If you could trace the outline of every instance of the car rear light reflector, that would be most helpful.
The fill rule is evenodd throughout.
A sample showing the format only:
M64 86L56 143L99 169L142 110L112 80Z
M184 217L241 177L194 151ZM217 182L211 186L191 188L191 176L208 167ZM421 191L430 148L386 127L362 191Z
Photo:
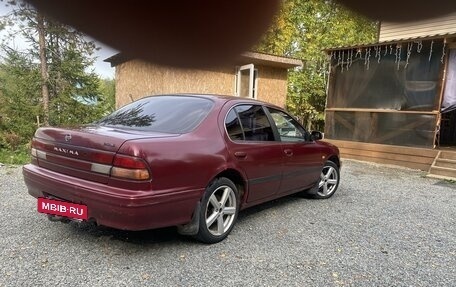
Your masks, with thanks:
M114 159L113 165L119 167L134 169L145 169L147 168L146 164L142 159L130 156L120 155L116 155Z
M32 156L37 158L46 160L47 157L46 152L32 148L31 150L31 154Z
M112 163L112 156L111 154L98 152L99 153L94 153L91 158L91 160L97 163L108 165L111 165Z
M149 171L146 169L130 169L118 167L113 167L111 171L111 176L122 178L137 180L148 180L150 177Z
M121 178L137 180L146 180L150 179L150 174L146 164L141 158L130 156L117 154L114 158L113 162L113 166L111 170L111 176Z
M40 150L45 150L46 148L46 144L34 138L32 141L32 147Z
M91 165L91 171L94 172L109 175L111 171L112 166L108 165L105 165L93 163Z

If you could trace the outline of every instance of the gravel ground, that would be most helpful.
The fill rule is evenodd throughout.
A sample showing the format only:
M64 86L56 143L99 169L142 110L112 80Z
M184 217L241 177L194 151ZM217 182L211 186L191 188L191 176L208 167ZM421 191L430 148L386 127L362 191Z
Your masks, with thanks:
M75 223L66 224L51 222L36 211L36 200L28 195L22 180L21 167L0 167L0 178L0 286L229 286L456 286L456 184L425 178L423 172L395 167L345 160L339 190L330 200L312 200L292 196L243 211L231 235L224 241L215 245L204 245L177 234L173 228L141 232L127 232Z

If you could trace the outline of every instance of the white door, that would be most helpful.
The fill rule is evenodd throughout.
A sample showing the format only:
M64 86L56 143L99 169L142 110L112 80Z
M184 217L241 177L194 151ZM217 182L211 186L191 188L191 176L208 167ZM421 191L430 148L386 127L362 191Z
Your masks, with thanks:
M237 91L236 95L240 97L249 98L254 98L254 77L255 73L253 64L250 64L239 67L237 75Z

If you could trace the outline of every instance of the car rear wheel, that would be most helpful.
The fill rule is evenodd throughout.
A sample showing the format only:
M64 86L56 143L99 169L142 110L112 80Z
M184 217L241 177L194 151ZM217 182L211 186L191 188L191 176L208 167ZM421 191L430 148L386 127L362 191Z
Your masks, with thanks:
M195 237L201 241L210 244L219 242L226 238L231 231L236 221L239 209L238 198L238 190L232 181L226 178L218 178L209 185L206 190L201 203L201 208L199 222L199 229L198 233Z
M322 199L328 198L332 196L336 191L338 187L340 179L340 175L339 168L335 163L331 161L327 161L324 165L321 172L320 177L317 188L319 188L314 195L315 198Z

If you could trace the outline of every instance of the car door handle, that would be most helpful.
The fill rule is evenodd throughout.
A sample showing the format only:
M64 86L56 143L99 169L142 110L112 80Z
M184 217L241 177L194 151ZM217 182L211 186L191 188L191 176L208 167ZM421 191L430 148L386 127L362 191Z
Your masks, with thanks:
M234 153L235 157L240 158L244 158L248 155L247 154L246 152L236 152Z
M284 153L288 156L292 156L293 154L293 150L289 149L284 149Z

